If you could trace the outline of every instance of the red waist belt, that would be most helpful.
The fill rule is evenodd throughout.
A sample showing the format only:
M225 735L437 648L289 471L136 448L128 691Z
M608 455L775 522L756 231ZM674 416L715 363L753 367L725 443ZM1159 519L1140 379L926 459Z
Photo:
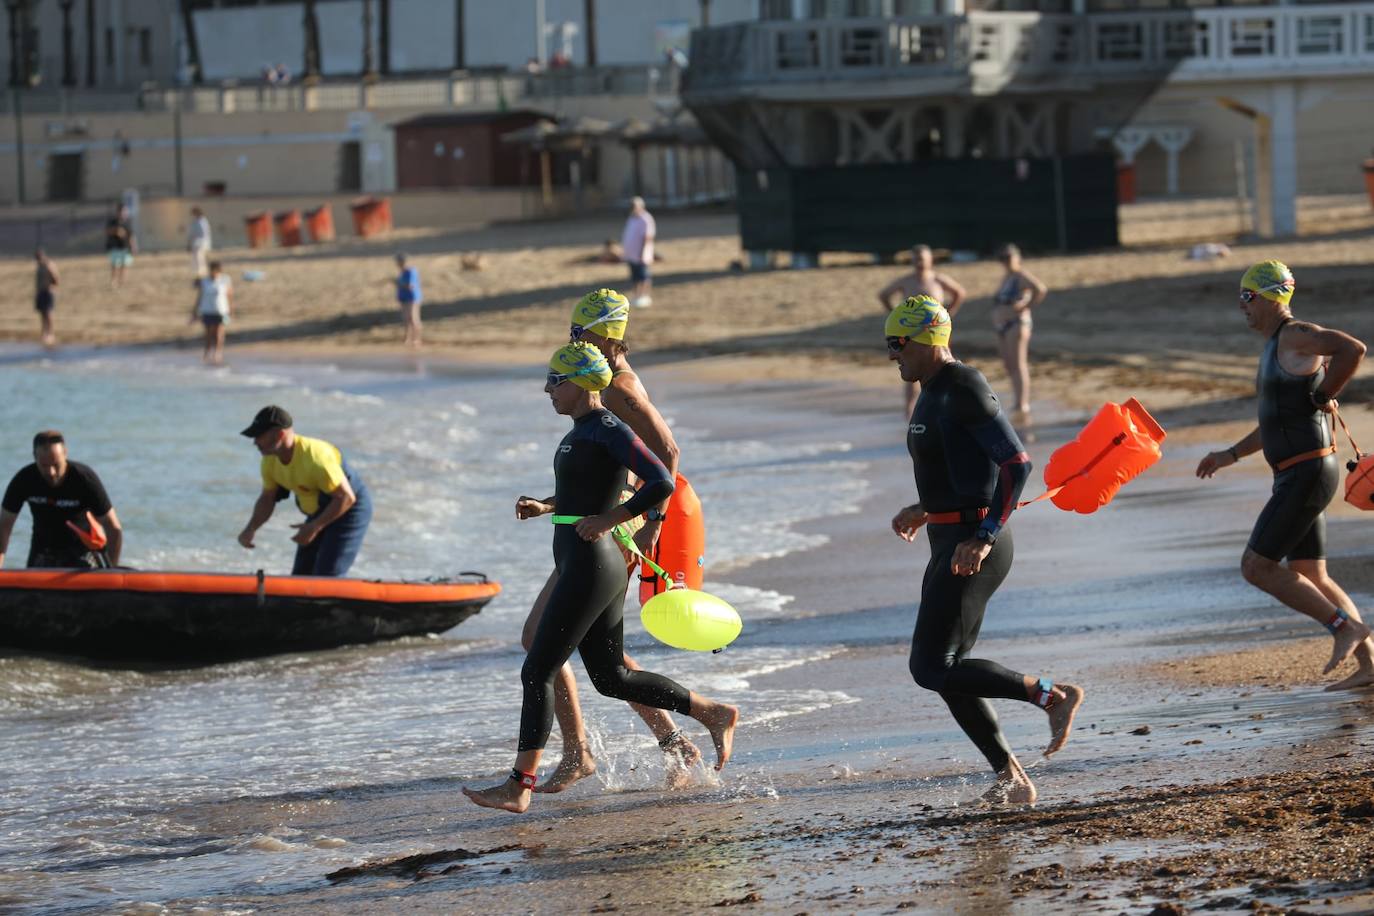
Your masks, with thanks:
M1279 462L1274 466L1275 472L1280 472L1298 464L1311 460L1322 458L1337 453L1337 445L1333 444L1323 448L1301 453Z
M987 517L990 509L985 508L959 510L936 513L927 513L926 522L933 524L969 524L980 521Z

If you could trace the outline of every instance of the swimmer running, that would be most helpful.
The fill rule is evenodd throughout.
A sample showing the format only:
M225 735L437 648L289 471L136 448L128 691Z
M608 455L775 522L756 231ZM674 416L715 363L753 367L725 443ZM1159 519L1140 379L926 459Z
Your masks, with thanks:
M581 340L598 348L607 359L612 375L610 385L600 392L602 405L624 423L665 466L672 480L678 472L679 449L670 429L653 404L627 359L628 349L624 341L630 308L627 298L612 289L600 289L587 294L573 309L570 334L571 341ZM562 759L550 776L534 790L538 792L559 793L597 770L588 740L571 665L563 664L555 676L554 708L563 743ZM679 788L690 779L691 769L701 758L700 750L677 727L666 710L638 704L631 704L652 732L667 757L669 787ZM641 551L650 556L661 530L667 502L649 508L642 528L633 536ZM555 570L544 585L523 627L522 644L529 651L558 574ZM521 497L516 506L517 518L527 518L553 511L553 498L538 500ZM627 654L624 658L625 667L639 671L639 667ZM626 562L633 567L633 555Z
M1327 690L1353 689L1374 684L1374 656L1368 628L1347 593L1328 575L1325 558L1325 509L1338 489L1339 471L1331 419L1338 396L1355 372L1367 351L1364 344L1346 333L1294 319L1289 306L1296 284L1289 268L1275 259L1253 264L1240 281L1240 308L1250 328L1267 338L1257 376L1259 426L1234 445L1203 457L1196 474L1204 479L1260 450L1274 472L1272 495L1259 516L1242 557L1241 568L1245 580L1326 627L1335 640L1323 674L1334 671L1353 654L1359 667L1353 675L1327 686Z
M1036 703L1047 712L1052 739L1043 754L1050 756L1064 747L1085 692L1079 687L1011 671L994 662L968 657L978 636L987 602L1009 573L1014 550L1007 523L1032 468L1027 454L982 373L954 359L948 347L953 324L946 310L931 297L911 297L889 314L884 328L890 360L897 361L903 381L921 382L921 393L909 425L907 446L913 462L920 502L901 509L892 520L892 530L909 543L925 525L932 553L925 571L910 658L910 671L919 686L939 693L956 720L994 769L998 781L983 799L993 803L1034 804L1038 793L1002 734L989 697Z
M573 419L573 429L560 443L554 462L556 515L553 544L557 575L521 671L524 692L516 763L508 780L485 790L462 789L465 795L478 805L520 813L528 808L536 782L536 771L554 720L554 688L556 673L577 649L595 688L605 695L690 716L707 728L716 749L718 772L729 762L739 709L709 700L660 675L626 667L623 646L623 605L628 579L625 560L609 535L613 528L668 500L675 487L667 469L621 421L603 407L599 394L611 383L612 369L596 347L577 341L554 353L545 387L557 412ZM644 483L634 495L621 504L628 469ZM529 518L546 513L531 510Z

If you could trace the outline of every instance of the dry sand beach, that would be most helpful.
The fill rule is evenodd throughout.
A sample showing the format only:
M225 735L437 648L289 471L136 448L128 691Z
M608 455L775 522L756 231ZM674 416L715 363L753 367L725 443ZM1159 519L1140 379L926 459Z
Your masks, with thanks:
M732 581L765 589L786 581L790 614L755 627L750 637L843 645L813 664L766 674L770 689L795 692L820 683L857 699L774 726L745 722L724 780L671 794L589 781L516 817L472 808L458 795L459 776L234 799L176 814L196 834L337 838L339 868L259 894L249 887L157 902L174 910L369 912L393 909L457 912L1191 912L1374 912L1374 691L1325 695L1319 669L1327 644L1316 628L1244 584L1237 567L1249 525L1267 493L1267 471L1252 461L1206 486L1191 476L1199 458L1253 426L1253 374L1260 341L1247 331L1234 301L1238 275L1258 258L1281 257L1298 276L1297 314L1374 341L1374 216L1348 199L1305 201L1302 237L1281 243L1234 243L1229 259L1186 261L1186 242L1218 239L1232 222L1224 204L1127 207L1122 250L1027 260L1051 289L1032 338L1037 466L1103 401L1139 397L1169 430L1165 460L1099 515L1080 519L1040 506L1016 517L1017 569L994 606L979 651L1027 670L1062 670L1090 691L1072 742L1060 756L1031 766L1042 803L1014 811L973 804L988 783L981 759L906 674L906 650L925 548L902 545L886 529L893 507L911 499L896 373L883 356L876 290L902 268L839 255L813 271L738 272L733 217L720 213L662 214L653 307L632 314L629 340L659 402L757 403L759 434L802 439L821 428L852 443L873 469L869 491L851 513L805 523L828 543L732 572ZM584 260L620 223L609 217L548 224L491 227L443 236L412 232L380 244L347 243L296 252L221 251L238 294L228 352L257 358L343 360L401 369L409 366L391 296L392 252L404 248L424 277L427 364L461 372L502 360L535 365L561 340L571 302L589 288L624 283L622 269ZM101 257L62 255L57 331L64 346L191 347L189 257L172 251L138 257L124 289L109 291ZM943 265L972 295L955 323L953 350L1006 390L986 312L1000 272L993 262ZM1374 599L1374 519L1338 502L1331 511L1332 572L1365 607ZM32 262L0 262L1 339L33 340ZM1029 763L1046 737L1039 712L999 704L1012 742ZM1359 440L1374 443L1370 368L1352 382L1343 412ZM485 270L462 270L463 251L485 252Z

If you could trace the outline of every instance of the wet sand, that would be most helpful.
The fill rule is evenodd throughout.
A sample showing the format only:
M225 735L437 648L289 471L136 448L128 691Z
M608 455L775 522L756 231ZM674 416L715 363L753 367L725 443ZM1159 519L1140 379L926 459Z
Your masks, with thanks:
M1189 472L1208 441L1236 425L1228 418L1179 424L1175 449L1106 511L1083 518L1036 506L1016 518L1017 563L990 610L978 653L1017 668L1083 684L1090 693L1069 746L1051 761L1038 758L1048 736L1043 713L1027 704L997 703L1004 727L1042 794L1034 809L987 808L977 803L991 776L940 704L912 684L905 660L925 546L902 544L886 530L889 516L911 487L893 388L757 377L755 360L719 359L649 370L650 383L662 401L708 401L723 383L759 404L759 435L845 439L868 466L869 494L849 513L802 526L829 539L822 546L729 572L729 582L794 594L785 616L749 624L744 640L816 646L812 662L759 676L758 686L798 693L820 686L853 700L778 723L743 720L725 776L676 793L659 791L637 773L596 776L558 797L537 797L529 814L516 816L475 808L458 794L462 784L490 785L502 774L466 772L457 760L452 778L339 787L291 795L234 799L167 814L199 845L231 837L285 857L328 850L318 874L173 901L149 897L169 907L335 913L406 909L452 912L651 912L724 909L751 912L1159 912L1212 911L1361 912L1372 906L1374 693L1326 695L1311 670L1275 671L1273 652L1296 651L1294 666L1321 662L1310 626L1240 582L1235 560L1265 490L1261 474L1219 482L1215 493L1198 496ZM1338 577L1369 564L1359 520L1339 517L1332 522ZM1083 416L1064 405L1049 411L1031 452L1038 465ZM1223 651L1228 677L1193 674ZM1366 602L1367 579L1349 575L1346 584Z
M854 263L811 272L730 273L729 219L695 216L660 220L666 254L653 307L632 317L636 358L661 403L724 396L757 402L759 434L847 440L870 467L868 495L849 513L803 526L829 539L823 546L729 572L730 582L793 594L786 616L751 625L746 639L814 642L817 661L759 676L773 690L800 692L819 685L855 699L776 724L743 719L733 761L722 780L671 794L593 778L519 817L473 808L457 789L500 777L456 769L451 779L344 787L170 812L200 844L218 837L258 837L259 848L330 848L332 866L309 879L211 891L167 906L343 913L405 908L459 912L598 912L732 909L753 912L1159 912L1210 911L1361 912L1374 908L1374 770L1374 692L1323 694L1321 631L1240 581L1237 558L1267 489L1267 472L1253 460L1204 485L1191 472L1206 450L1233 441L1253 424L1252 379L1259 342L1245 331L1232 299L1236 276L1251 259L1280 255L1299 273L1299 312L1373 339L1367 227L1270 246L1244 246L1226 262L1188 263L1176 246L1031 261L1028 266L1056 289L1035 327L1038 467L1101 401L1139 396L1170 431L1165 460L1096 516L1077 517L1039 506L1016 517L1017 567L991 609L978 654L1084 685L1090 693L1070 745L1050 762L1036 756L1047 737L1043 714L1026 704L997 703L1008 735L1042 794L1035 809L987 809L976 804L991 776L938 702L912 685L905 661L925 547L901 544L886 528L894 508L912 499L894 370L875 352L876 291L897 269ZM592 284L619 282L619 269L568 263L610 231L594 221L550 228L542 246L507 228L458 239L411 238L431 300L431 366L450 360L466 366L516 353L532 362L557 342L570 298ZM260 284L239 283L243 315L230 337L321 359L362 358L403 363L389 306L387 251L344 245L328 252L237 259L269 274ZM63 292L60 333L88 343L152 343L180 336L188 304L166 293L184 258L158 254L137 263L129 289L109 295L78 280ZM956 325L955 349L1005 391L984 312L997 270L977 263L948 268L977 297ZM1332 570L1363 606L1371 595L1369 522L1341 503L1331 513ZM454 246L488 251L487 271L460 273ZM1374 442L1374 422L1361 406L1346 409L1357 436ZM16 298L28 274L7 262L0 283ZM1360 374L1347 402L1365 401L1369 374ZM0 336L31 334L12 312Z

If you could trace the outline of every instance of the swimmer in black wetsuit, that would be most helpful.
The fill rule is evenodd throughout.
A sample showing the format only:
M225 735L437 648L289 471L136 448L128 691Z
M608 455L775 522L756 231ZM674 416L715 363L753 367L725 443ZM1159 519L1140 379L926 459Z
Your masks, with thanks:
M1369 630L1347 593L1328 575L1325 559L1325 509L1339 487L1339 473L1331 419L1337 396L1355 373L1367 347L1346 333L1295 320L1288 305L1296 286L1290 269L1274 260L1254 264L1241 279L1240 306L1250 328L1268 338L1257 375L1259 425L1234 446L1204 456L1196 472L1202 479L1260 450L1275 472L1272 495L1256 522L1241 562L1245 580L1327 627L1334 637L1333 652L1323 672L1329 674L1353 654L1359 666L1354 674L1325 688L1330 691L1374 685L1374 650Z
M611 381L611 370L604 356L593 346L574 342L555 352L546 386L556 411L573 418L574 428L560 444L555 459L556 488L553 506L530 507L526 518L555 510L554 553L557 577L522 669L524 692L516 766L507 782L485 790L462 789L476 804L520 813L527 809L536 780L535 773L554 720L554 676L576 648L595 687L603 695L685 714L707 727L717 751L716 770L723 769L730 756L738 709L691 693L667 677L625 666L623 643L623 605L628 579L626 564L613 540L606 536L614 528L668 499L675 486L665 467L619 419L602 407L599 394ZM629 469L644 483L625 503L619 503Z
M912 297L891 313L885 327L890 358L898 362L903 380L921 382L921 394L910 422L907 440L921 501L898 512L891 522L894 532L909 542L926 525L932 553L925 572L910 659L910 670L918 685L941 694L958 723L997 772L997 783L984 799L996 802L1033 804L1038 793L1007 744L988 698L1003 698L1035 703L1047 711L1052 735L1046 757L1063 748L1084 695L1082 688L1013 672L992 661L968 657L977 638L987 602L1009 572L1013 553L1010 531L1005 526L1031 470L1029 459L982 374L954 359L947 345L952 324L947 312L930 297Z

